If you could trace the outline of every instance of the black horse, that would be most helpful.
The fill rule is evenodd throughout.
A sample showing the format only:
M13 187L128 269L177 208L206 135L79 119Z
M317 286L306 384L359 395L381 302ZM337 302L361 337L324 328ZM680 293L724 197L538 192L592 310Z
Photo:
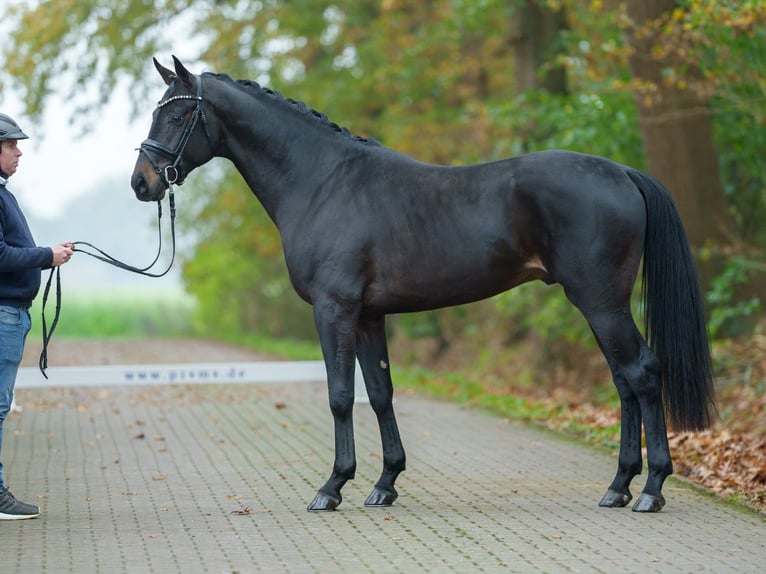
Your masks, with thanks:
M661 489L672 468L665 423L665 407L674 428L693 431L707 428L716 414L710 358L698 280L685 233L669 193L650 176L604 158L565 151L546 151L479 165L448 167L424 164L333 124L322 114L251 81L210 73L194 76L174 57L174 72L153 61L168 88L154 112L149 138L142 143L131 182L138 200L161 200L170 184L181 184L189 172L216 156L232 160L279 230L290 277L297 294L311 304L327 371L330 409L335 421L335 459L331 475L307 509L314 511L334 510L340 503L342 486L355 475L356 464L352 418L355 358L359 359L370 401L379 423L383 449L383 472L364 505L388 506L397 498L394 481L405 468L405 457L392 406L393 391L385 330L385 315L444 307L480 300L536 279L561 285L570 301L584 314L609 365L621 400L622 429L618 470L600 505L619 508L631 502L630 481L642 471L641 432L644 424L649 474L643 491L632 510L656 513L665 505ZM634 322L629 304L642 256L648 346Z

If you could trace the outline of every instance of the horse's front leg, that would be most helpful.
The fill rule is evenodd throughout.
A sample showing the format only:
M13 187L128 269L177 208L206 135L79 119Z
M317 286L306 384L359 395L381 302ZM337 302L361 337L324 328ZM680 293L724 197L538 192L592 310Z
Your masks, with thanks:
M392 404L393 392L385 329L385 318L381 317L373 320L361 320L358 327L357 344L357 356L361 366L370 403L377 417L383 450L383 471L372 492L365 501L365 506L390 506L398 496L394 483L398 476L405 468L405 457Z
M334 510L342 501L341 490L347 481L354 477L356 468L353 423L355 353L356 329L359 313L358 306L329 299L314 303L314 316L327 372L329 403L334 421L335 443L335 459L331 476L308 507L308 511L325 511Z

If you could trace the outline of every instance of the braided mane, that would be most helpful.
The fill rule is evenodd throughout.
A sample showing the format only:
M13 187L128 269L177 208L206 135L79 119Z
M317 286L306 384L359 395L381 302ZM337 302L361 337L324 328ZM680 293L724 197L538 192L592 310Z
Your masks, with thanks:
M303 115L310 117L343 135L355 141L363 144L379 146L382 145L377 140L352 134L348 129L330 121L325 114L311 108L303 102L295 100L291 98L286 98L279 92L267 87L263 87L255 81L251 80L234 80L229 76L225 74L206 72L205 75L209 75L231 83L240 89L253 95L258 95L265 94L276 101L292 107L292 109Z

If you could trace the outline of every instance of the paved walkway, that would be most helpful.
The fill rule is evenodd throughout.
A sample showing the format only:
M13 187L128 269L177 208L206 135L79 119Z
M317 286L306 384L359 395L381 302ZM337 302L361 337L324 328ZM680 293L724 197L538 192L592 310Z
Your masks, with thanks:
M3 456L9 486L18 497L39 503L44 513L39 519L0 523L0 570L4 573L269 573L568 572L758 572L766 563L766 517L737 510L672 480L666 486L667 507L657 515L636 514L627 509L601 509L596 505L616 469L614 457L488 415L407 395L397 395L396 407L408 457L408 469L399 479L400 498L391 509L365 509L362 505L382 465L376 425L368 405L356 406L358 473L344 490L345 500L336 512L316 514L304 510L329 473L332 457L332 425L323 385L307 384L28 389L17 392L25 411L6 420Z

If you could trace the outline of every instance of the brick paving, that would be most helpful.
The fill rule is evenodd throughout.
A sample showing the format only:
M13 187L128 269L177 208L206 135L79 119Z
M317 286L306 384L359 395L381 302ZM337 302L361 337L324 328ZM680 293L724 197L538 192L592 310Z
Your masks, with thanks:
M332 424L323 384L292 384L22 389L16 394L25 411L10 415L4 427L3 457L8 485L19 498L39 503L43 513L39 519L0 523L0 573L268 573L567 572L758 572L766 561L766 517L734 508L671 478L665 488L667 507L657 515L636 514L627 509L600 509L597 504L616 468L614 456L476 411L400 393L395 403L409 465L397 483L401 498L389 509L365 509L363 502L380 472L381 452L374 415L366 404L355 406L358 476L344 488L344 501L336 512L316 514L305 509L329 473L333 454Z

